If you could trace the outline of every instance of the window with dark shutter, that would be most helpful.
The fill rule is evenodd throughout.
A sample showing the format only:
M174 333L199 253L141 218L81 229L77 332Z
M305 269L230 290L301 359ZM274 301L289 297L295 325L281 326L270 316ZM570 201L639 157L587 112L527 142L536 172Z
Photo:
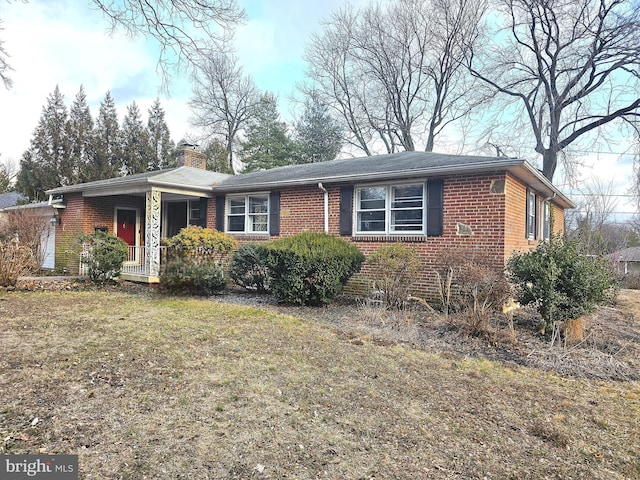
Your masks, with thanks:
M427 183L427 221L426 232L428 236L439 236L443 234L443 180L429 180Z
M273 236L280 234L280 192L276 191L270 193L269 198L269 234Z
M225 195L217 195L215 201L216 199L216 212L215 227L217 231L224 232L225 230Z
M343 186L340 190L340 223L339 227L340 231L340 235L346 236L352 234L353 212L353 198L354 186Z

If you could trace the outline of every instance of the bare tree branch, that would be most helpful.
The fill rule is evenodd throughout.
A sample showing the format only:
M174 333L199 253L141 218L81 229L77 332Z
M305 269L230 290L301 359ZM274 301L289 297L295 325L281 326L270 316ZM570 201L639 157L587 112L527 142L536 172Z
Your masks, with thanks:
M640 104L640 45L637 40L640 33L640 11L637 2L625 2L621 0L499 0L509 22L505 29L498 28L498 39L487 45L483 52L471 51L466 61L472 74L500 94L518 100L522 117L526 118L533 134L535 151L542 155L544 175L551 180L557 167L560 152L592 131L619 119L630 118L637 115ZM508 42L504 37L506 30L510 33Z
M246 126L248 120L252 118L255 106L259 103L260 96L257 88L251 77L244 75L236 57L222 53L211 55L200 69L200 74L194 78L194 93L189 103L195 113L191 121L193 125L202 129L207 137L219 136L223 138L230 168L234 170L234 161L233 154L239 132Z

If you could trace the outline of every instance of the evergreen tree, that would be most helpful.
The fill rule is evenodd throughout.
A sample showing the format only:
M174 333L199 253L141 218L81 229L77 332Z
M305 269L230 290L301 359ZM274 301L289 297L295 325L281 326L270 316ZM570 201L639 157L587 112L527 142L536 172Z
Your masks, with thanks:
M67 133L69 137L69 162L73 171L73 183L87 182L93 180L91 173L95 152L95 144L94 123L88 106L86 100L86 95L82 86L81 86L70 109L69 120L67 126Z
M235 174L228 162L227 152L223 143L217 139L213 139L207 146L204 152L207 158L207 170L229 174Z
M10 167L6 164L0 163L0 193L4 193L9 192L13 190L12 185L13 175Z
M122 156L123 164L122 175L128 175L147 171L149 150L148 135L142 121L140 110L134 100L127 108L127 112L123 120L122 133Z
M67 121L67 109L64 103L64 98L57 85L54 92L47 97L47 105L43 109L38 125L35 130L28 150L21 159L21 167L16 186L17 190L27 195L32 200L43 200L45 196L44 192L49 189L73 183L73 169L69 162L69 145L66 127Z
M118 175L122 167L121 152L121 134L115 104L111 96L110 92L107 92L104 99L101 103L95 129L96 139L95 143L96 153L90 171L90 177L94 180L112 178Z
M295 145L289 137L286 123L281 121L277 108L277 98L272 94L268 92L263 94L256 108L254 117L249 123L246 130L246 140L241 143L240 156L245 166L244 172L257 171L295 163L296 151Z
M157 98L148 111L148 119L147 128L149 140L149 163L147 167L148 170L159 170L174 167L176 163L172 164L173 153L175 146L171 139L169 129L165 119L165 113L160 104Z
M335 159L343 145L343 132L341 127L335 119L330 115L328 106L321 101L316 91L312 91L305 102L305 109L302 117L296 124L296 141L298 145L300 154L298 163L309 163L327 161Z

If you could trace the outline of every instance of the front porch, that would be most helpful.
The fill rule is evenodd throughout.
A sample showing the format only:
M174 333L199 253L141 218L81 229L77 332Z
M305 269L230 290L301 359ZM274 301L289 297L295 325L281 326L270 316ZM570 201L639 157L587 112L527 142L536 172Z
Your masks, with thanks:
M60 210L60 221L56 229L63 234L56 238L56 252L67 252L72 251L74 238L93 233L97 230L108 232L119 237L129 245L129 256L122 269L121 278L135 282L156 283L160 281L160 268L162 252L161 239L173 236L186 226L195 225L206 227L209 210L209 201L213 196L213 186L228 175L189 167L179 167L173 170L152 172L54 189L48 192L66 207ZM82 263L76 258L56 258L56 269L83 274L87 272ZM83 250L81 255L89 254Z
M154 275L151 270L152 260L148 258L151 253L145 246L129 246L128 258L123 265L120 274L120 279L140 283L148 283L152 284L161 282L159 272ZM79 276L88 276L89 270L84 260L90 256L90 250L88 245L83 244L82 251L80 255L79 268ZM166 247L160 246L160 266L165 257Z

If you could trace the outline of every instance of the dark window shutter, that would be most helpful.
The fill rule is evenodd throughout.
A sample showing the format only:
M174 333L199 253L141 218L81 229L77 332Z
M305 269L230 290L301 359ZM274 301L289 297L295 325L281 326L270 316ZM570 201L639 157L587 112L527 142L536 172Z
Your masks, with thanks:
M198 223L199 226L205 228L207 227L207 213L208 199L206 198L200 198L199 203L199 213L200 217Z
M216 230L221 231L219 232L224 232L225 228L225 195L217 195L215 201L216 199L216 215L215 226Z
M443 180L429 180L427 183L427 228L426 233L430 236L440 236L443 232Z
M280 191L270 192L269 201L269 234L275 236L280 234Z
M340 190L340 223L339 227L341 236L352 235L353 225L353 194L354 190L353 186L343 186Z

